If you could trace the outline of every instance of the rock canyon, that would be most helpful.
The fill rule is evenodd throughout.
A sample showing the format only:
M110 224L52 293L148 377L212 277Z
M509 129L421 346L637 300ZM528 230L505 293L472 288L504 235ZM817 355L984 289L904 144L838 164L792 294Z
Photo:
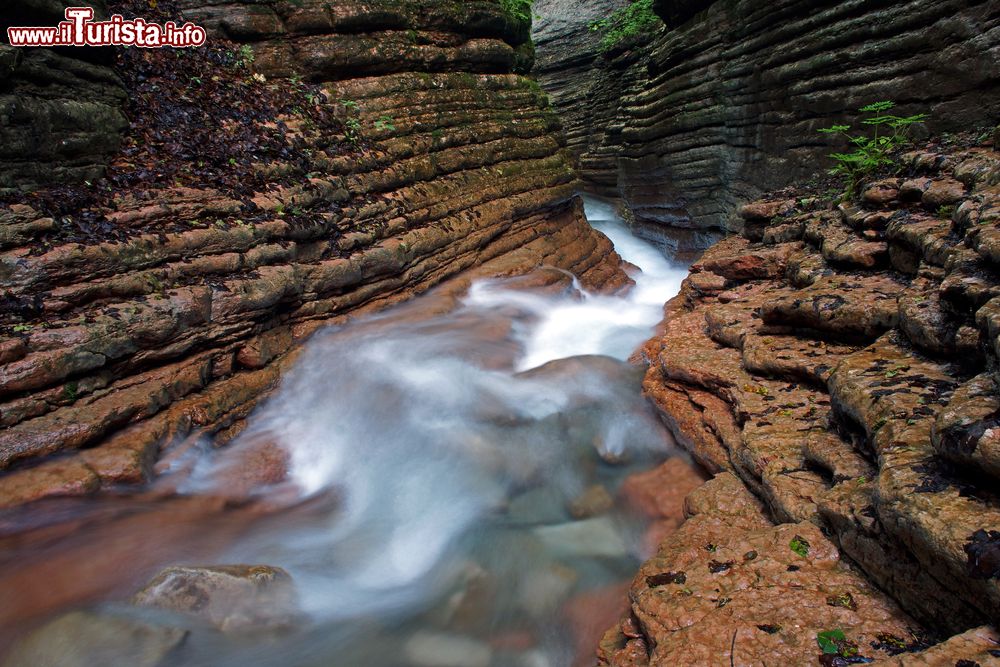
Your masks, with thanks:
M0 47L0 591L0 665L515 665L1000 665L1000 377L1000 4L991 0L97 0L95 13L203 25L209 37L203 48ZM0 12L4 27L57 25L70 2L12 0Z

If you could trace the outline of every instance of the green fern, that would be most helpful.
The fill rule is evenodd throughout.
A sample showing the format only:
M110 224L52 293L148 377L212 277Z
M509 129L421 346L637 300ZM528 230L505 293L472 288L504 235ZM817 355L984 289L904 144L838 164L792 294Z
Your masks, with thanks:
M922 122L928 118L927 113L904 117L887 113L896 107L894 103L889 101L881 101L862 107L859 111L867 116L862 120L862 124L872 128L872 136L861 135L855 136L849 133L852 127L848 125L836 125L818 130L820 133L834 135L838 134L843 135L855 150L847 153L833 153L829 156L837 162L836 166L830 170L831 174L845 177L846 184L843 196L847 199L855 198L864 182L883 168L897 166L893 155L900 148L909 143L908 131L912 125Z
M530 22L532 18L532 4L533 0L500 0L500 4L502 9L510 18L516 22Z
M601 52L607 52L626 39L642 34L651 32L662 24L661 18L653 11L653 0L635 0L630 4L615 11L607 18L592 22L589 26L591 31L604 33L600 45Z

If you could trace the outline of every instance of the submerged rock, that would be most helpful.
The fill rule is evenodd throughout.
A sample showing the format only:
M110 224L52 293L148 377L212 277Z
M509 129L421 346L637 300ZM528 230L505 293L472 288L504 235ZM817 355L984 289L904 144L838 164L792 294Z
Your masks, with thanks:
M506 508L505 519L512 524L517 525L546 524L561 524L570 519L566 511L566 501L565 496L561 490L549 484L542 484L517 495L511 499Z
M625 611L629 585L627 581L621 581L594 589L583 591L574 595L562 607L561 613L568 623L574 639L574 655L571 663L572 667L591 667L594 663L593 657L594 647L600 639L604 629Z
M521 577L518 589L519 605L533 618L541 622L552 616L561 602L577 583L579 575L575 570L558 564L530 570Z
M679 457L670 459L655 469L627 476L619 491L619 495L630 508L651 520L642 540L643 556L649 556L655 553L661 541L677 530L684 520L684 504L686 496L704 483L706 478L703 473Z
M583 519L593 517L607 512L613 507L614 501L611 495L603 485L596 484L588 487L585 491L570 502L568 507L570 515L576 519Z
M403 647L403 656L409 664L419 667L490 667L493 653L489 645L471 638L459 635L439 634L427 632L419 632L408 638Z
M593 557L622 558L627 554L626 545L614 520L608 517L602 517L536 528L531 533L540 540L552 554L560 558Z
M61 616L33 632L16 645L4 663L5 667L94 667L98 665L119 665L133 667L155 667L165 664L166 659L187 638L187 630L158 624L136 617L103 612L79 611Z
M250 632L265 629L279 629L291 625L298 615L297 597L292 578L282 569L264 565L230 565L205 567L171 567L164 570L134 596L133 603L140 606L159 608L194 615L225 632Z

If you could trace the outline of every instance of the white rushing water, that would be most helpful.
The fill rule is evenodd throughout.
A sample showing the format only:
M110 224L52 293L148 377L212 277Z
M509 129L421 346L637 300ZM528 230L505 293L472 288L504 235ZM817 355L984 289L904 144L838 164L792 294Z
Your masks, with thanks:
M611 204L588 196L585 200L586 215L592 225L609 237L624 260L640 268L642 272L634 276L636 287L625 297L587 294L581 290L581 298L554 297L507 289L495 281L482 281L472 287L467 302L470 306L487 308L509 306L521 307L536 319L518 331L518 337L524 346L524 353L517 363L519 370L533 368L552 360L581 355L598 354L625 360L652 332L652 328L661 320L664 303L679 291L680 285L687 273L686 267L669 262L658 249L632 235Z
M480 661L492 638L531 619L545 624L569 595L620 580L634 568L639 551L634 526L612 508L580 521L567 514L567 505L596 483L613 491L625 473L669 455L669 436L638 391L642 372L624 362L651 333L662 316L663 303L676 294L687 269L668 262L657 249L633 237L610 205L588 198L585 209L593 225L609 236L624 259L641 268L634 290L624 296L592 295L575 286L559 294L520 291L501 281L477 281L455 310L443 315L422 315L420 301L316 335L274 396L251 417L249 428L230 449L237 451L242 442L275 441L289 453L292 481L302 496L334 492L340 503L322 522L297 523L246 539L230 554L235 561L272 563L289 569L298 584L304 608L324 631L295 647L300 659L324 658L315 664L418 665L444 661L443 651L458 651L460 665ZM491 620L481 629L457 632L453 609L474 581L502 581L508 590L482 605ZM536 646L512 663L556 665L570 663L566 637L536 636ZM214 475L227 465L223 455L197 474L200 490L211 487ZM452 638L435 659L425 657L441 636ZM390 633L371 630L373 618L397 624ZM273 662L295 665L284 646ZM241 664L235 653L230 663L213 654L209 664ZM263 653L256 653L254 664L272 663ZM358 639L375 631L376 642Z

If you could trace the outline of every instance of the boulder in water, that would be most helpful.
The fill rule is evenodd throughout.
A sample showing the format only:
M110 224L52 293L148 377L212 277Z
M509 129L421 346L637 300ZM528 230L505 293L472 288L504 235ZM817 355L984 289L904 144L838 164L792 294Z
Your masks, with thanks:
M559 557L571 558L580 557L598 557L617 558L626 556L627 549L620 532L612 519L606 516L563 524L535 528L533 532L551 552Z
M594 484L586 489L569 504L569 512L575 519L584 519L607 513L614 506L614 499L602 484Z
M201 618L224 632L236 632L287 627L296 617L298 610L296 593L290 576L284 569L263 565L228 565L207 567L171 567L162 571L133 598L134 604L191 614Z

